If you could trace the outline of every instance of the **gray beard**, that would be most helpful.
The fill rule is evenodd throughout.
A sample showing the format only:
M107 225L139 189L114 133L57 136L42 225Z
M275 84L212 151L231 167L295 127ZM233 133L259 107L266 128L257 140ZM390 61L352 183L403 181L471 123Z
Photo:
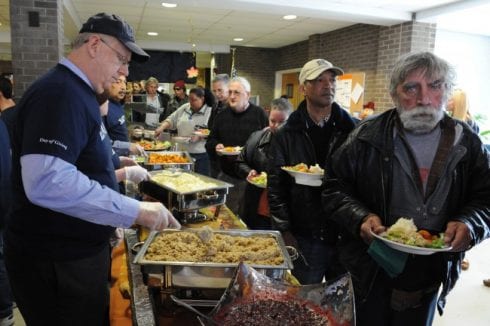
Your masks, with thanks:
M415 108L410 110L406 110L399 106L397 109L402 124L404 129L411 132L418 134L423 134L428 133L433 130L442 119L444 115L442 108L437 108L429 106L419 106Z

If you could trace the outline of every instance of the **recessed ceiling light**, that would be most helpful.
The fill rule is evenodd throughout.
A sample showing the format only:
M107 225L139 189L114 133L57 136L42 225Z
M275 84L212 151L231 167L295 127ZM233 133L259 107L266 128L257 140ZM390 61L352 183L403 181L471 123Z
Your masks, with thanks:
M148 32L147 35L152 36L158 36L158 33L156 32Z
M284 20L293 20L297 18L297 16L295 15L286 15L282 17Z
M243 38L234 38L233 40L237 42L240 42L244 40Z
M169 3L163 2L160 4L164 7L169 8L173 8L177 7L177 4L173 3Z

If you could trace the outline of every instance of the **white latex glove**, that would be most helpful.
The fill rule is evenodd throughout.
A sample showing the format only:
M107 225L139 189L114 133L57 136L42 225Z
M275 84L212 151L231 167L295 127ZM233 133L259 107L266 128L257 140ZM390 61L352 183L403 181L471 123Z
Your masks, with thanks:
M134 166L124 167L125 172L126 176L125 180L128 180L133 182L137 184L138 183L144 180L149 180L150 176L147 170L142 167L138 165Z
M120 164L121 167L132 166L138 165L138 163L133 159L129 157L123 156L119 156Z
M155 230L159 231L167 228L180 229L181 225L164 205L159 202L140 202L140 207L138 216L134 222L145 227L151 230Z
M130 153L134 155L147 156L147 154L143 147L140 145L135 143L131 143L129 150Z

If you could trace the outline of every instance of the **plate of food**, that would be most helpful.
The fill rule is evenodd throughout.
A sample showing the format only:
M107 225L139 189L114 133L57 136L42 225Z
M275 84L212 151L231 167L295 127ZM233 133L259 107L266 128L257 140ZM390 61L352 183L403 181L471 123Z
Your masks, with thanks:
M145 151L159 151L167 149L171 147L171 143L168 141L160 141L156 140L152 141L146 140L142 140L136 143L142 146Z
M297 184L305 185L310 186L321 186L324 173L324 170L317 164L310 166L304 163L300 163L293 166L284 166L280 168L285 171L292 176Z
M210 130L208 129L198 129L194 131L193 134L201 137L205 137L209 136L210 132Z
M267 173L265 172L261 172L260 174L254 177L248 178L247 177L247 182L257 187L265 189L267 186Z
M233 156L240 154L242 147L240 146L227 146L220 150L217 150L218 154L222 155Z
M429 255L439 252L451 251L452 247L448 246L444 243L444 234L442 233L435 235L426 230L418 230L412 219L405 218L401 217L390 227L384 232L378 235L372 232L374 237L382 241L391 248L407 253L419 255Z

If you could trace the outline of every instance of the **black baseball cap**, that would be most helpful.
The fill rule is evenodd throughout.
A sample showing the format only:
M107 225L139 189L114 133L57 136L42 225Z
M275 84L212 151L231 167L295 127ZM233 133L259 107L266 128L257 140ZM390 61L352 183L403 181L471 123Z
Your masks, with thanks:
M115 37L127 47L132 53L132 60L139 62L146 62L150 57L147 53L136 44L134 34L133 28L119 16L112 14L102 13L98 13L87 20L82 26L79 33L97 33L109 35Z

